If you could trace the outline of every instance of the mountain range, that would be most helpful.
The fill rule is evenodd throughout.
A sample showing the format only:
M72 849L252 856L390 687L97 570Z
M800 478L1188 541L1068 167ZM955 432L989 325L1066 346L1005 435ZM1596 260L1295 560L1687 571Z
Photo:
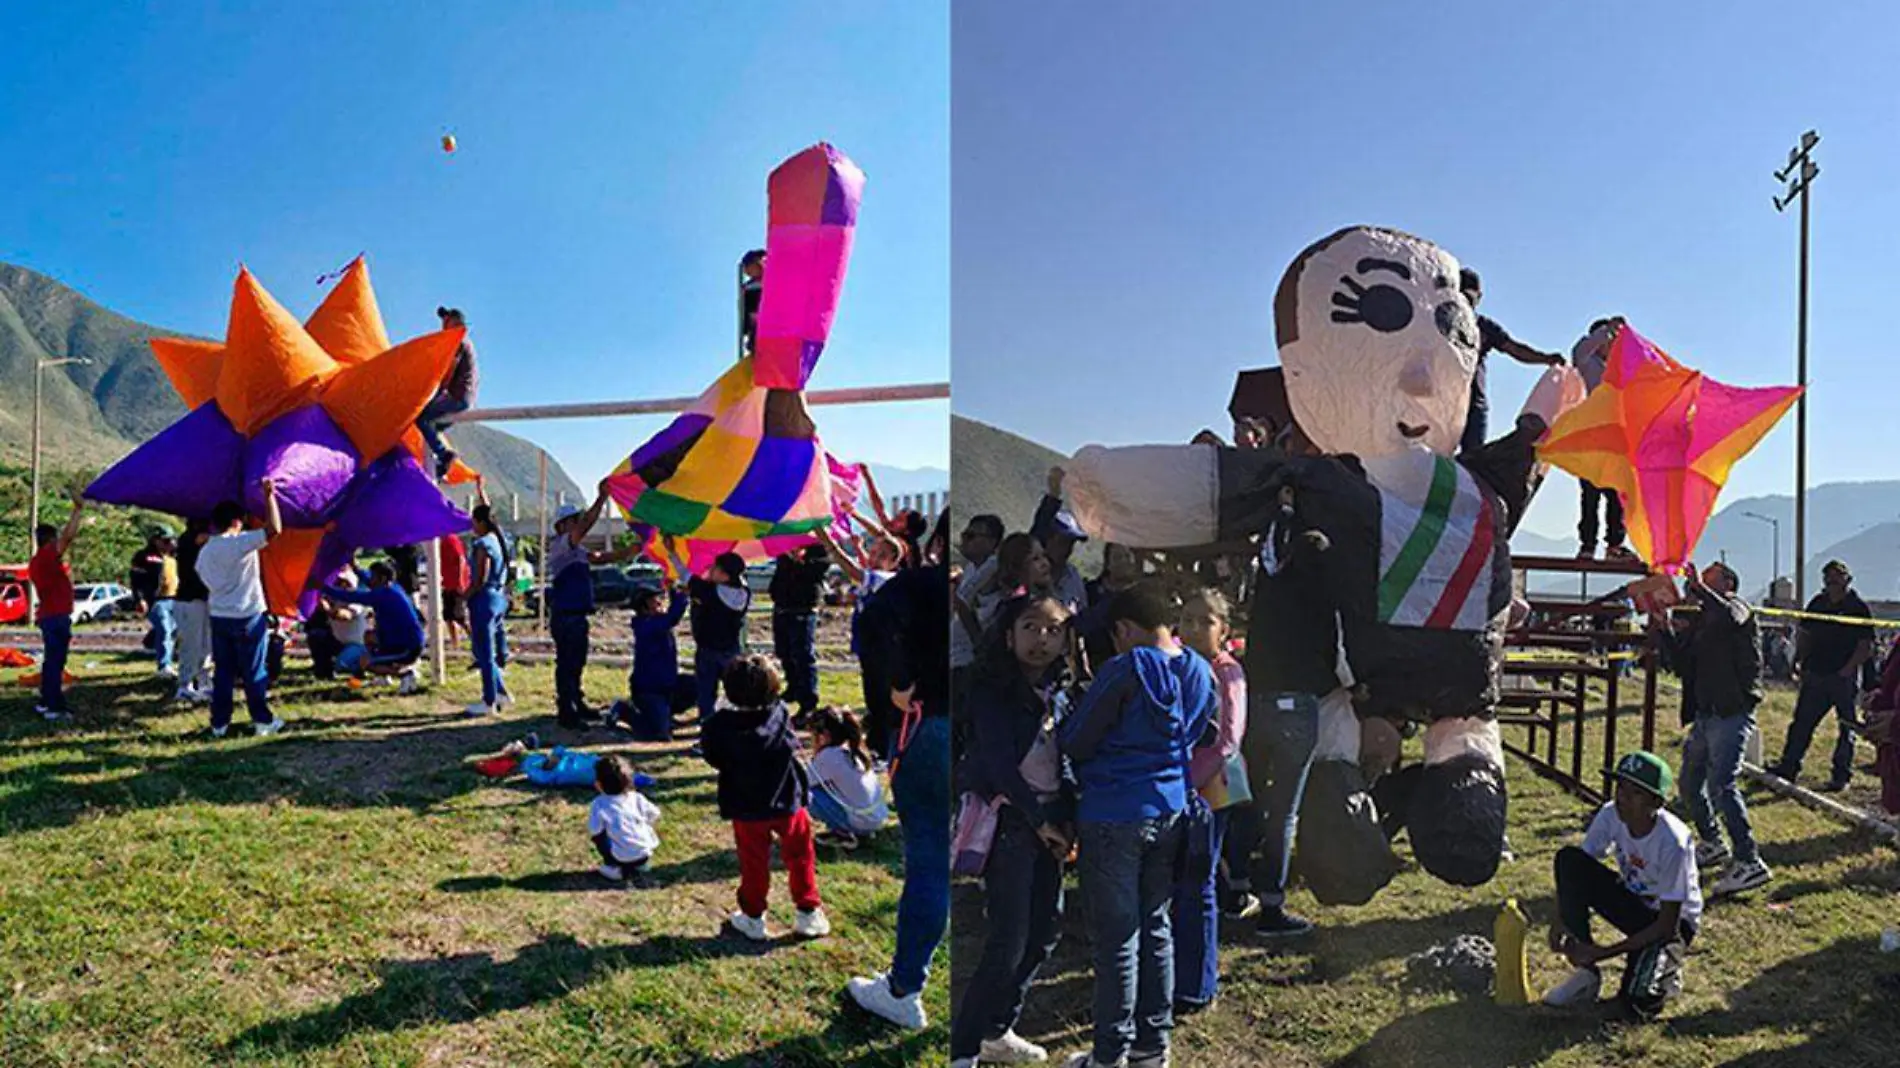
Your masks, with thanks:
M117 314L53 279L21 267L0 264L0 458L25 463L30 453L35 368L43 360L74 358L89 361L45 369L42 417L42 464L50 468L99 468L110 464L184 414L184 407L146 344L152 338L180 334ZM522 438L483 426L462 426L451 432L456 447L470 465L485 474L493 497L519 493L526 508L539 496L539 448ZM550 496L564 492L574 500L582 491L552 457L548 472Z
M1857 590L1868 600L1900 599L1900 481L1830 483L1809 489L1807 589L1818 592L1820 567L1832 558L1845 561L1855 573ZM954 473L951 504L960 516L988 512L1000 515L1011 530L1026 529L1042 493L1049 468L1063 463L1063 455L1018 435L975 420L953 415L951 436ZM1791 494L1742 498L1725 504L1710 520L1696 554L1699 561L1725 559L1742 576L1744 592L1757 600L1765 595L1776 568L1775 523L1780 524L1779 572L1790 576L1794 550L1794 500ZM1519 529L1511 543L1518 554L1570 557L1578 550L1575 542ZM1576 591L1577 579L1533 576L1532 589ZM1592 595L1608 591L1612 580L1598 578L1588 587Z

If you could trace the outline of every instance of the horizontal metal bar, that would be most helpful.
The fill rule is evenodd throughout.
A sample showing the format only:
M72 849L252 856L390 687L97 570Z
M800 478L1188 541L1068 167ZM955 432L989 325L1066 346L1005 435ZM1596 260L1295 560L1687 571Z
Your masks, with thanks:
M700 399L696 396L657 399L521 406L471 409L445 418L449 423L505 422L677 413L688 410ZM951 385L947 382L849 388L807 392L804 398L808 406L842 405L949 399Z

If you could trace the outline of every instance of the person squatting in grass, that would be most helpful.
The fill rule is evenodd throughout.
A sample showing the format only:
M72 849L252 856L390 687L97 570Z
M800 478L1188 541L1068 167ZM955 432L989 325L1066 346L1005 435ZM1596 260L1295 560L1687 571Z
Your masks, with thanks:
M1673 782L1669 765L1654 754L1639 751L1627 754L1617 763L1614 799L1598 810L1580 846L1563 846L1554 862L1559 923L1551 930L1551 946L1576 968L1569 977L1543 998L1546 1005L1564 1007L1596 1003L1601 983L1600 962L1620 956L1626 960L1617 1002L1622 1010L1642 1019L1653 1019L1682 988L1683 962L1699 928L1703 903L1696 860L1688 827L1664 807ZM1625 937L1608 945L1597 945L1591 934L1592 915L1603 917ZM1607 868L1599 858L1614 853L1618 869Z
M857 849L860 839L881 829L890 816L883 781L878 774L859 719L851 710L828 705L813 712L809 728L817 751L807 765L811 787L811 812L827 829L819 834L818 841L848 850Z
M359 607L348 633L360 639L343 645L337 656L337 667L354 676L396 677L401 679L401 692L408 695L418 689L415 667L423 652L424 631L418 612L406 591L398 584L394 566L382 560L370 566L368 589L359 589L354 581L326 586L322 595L330 601ZM360 610L372 612L375 623L375 649L360 640L365 636Z
M740 864L739 909L728 918L732 928L756 942L769 939L765 918L771 882L770 855L775 838L797 912L793 930L798 937L817 938L831 932L818 889L808 787L788 709L781 700L782 682L777 665L767 655L740 655L725 663L722 681L728 706L702 728L704 759L718 771L717 794L720 818L731 821Z
M645 886L641 873L660 844L654 825L662 818L658 806L634 789L634 773L624 757L610 755L601 757L595 764L595 783L598 795L590 805L588 816L588 831L602 862L598 870L603 877L615 883L631 880L635 886Z

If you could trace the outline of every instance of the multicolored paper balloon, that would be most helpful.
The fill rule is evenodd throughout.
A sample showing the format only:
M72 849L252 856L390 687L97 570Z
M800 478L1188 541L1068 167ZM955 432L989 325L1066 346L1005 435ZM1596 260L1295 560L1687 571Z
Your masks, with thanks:
M802 393L824 348L836 312L851 248L864 175L847 157L825 143L796 154L774 170L768 182L767 266L754 353L732 367L685 413L620 464L608 480L609 493L635 527L682 540L689 567L697 574L720 552L734 551L751 560L768 558L804 545L856 498L855 473L824 452ZM649 544L649 555L665 564L660 546Z
M1537 450L1540 458L1596 485L1615 489L1623 500L1629 538L1635 551L1658 573L1673 573L1690 560L1734 464L1768 433L1802 394L1799 387L1743 388L1720 383L1682 365L1626 324L1615 333L1604 380L1582 403L1558 418Z
M305 325L300 325L245 269L239 270L224 344L166 337L151 340L155 357L191 411L95 479L85 492L90 499L194 518L207 517L222 500L240 501L254 515L264 508L259 483L267 477L277 481L284 531L263 553L261 562L270 610L279 615L308 614L318 585L337 571L355 550L408 544L467 529L470 521L444 497L418 461L421 445L413 424L449 369L464 331L454 328L391 346L360 257Z

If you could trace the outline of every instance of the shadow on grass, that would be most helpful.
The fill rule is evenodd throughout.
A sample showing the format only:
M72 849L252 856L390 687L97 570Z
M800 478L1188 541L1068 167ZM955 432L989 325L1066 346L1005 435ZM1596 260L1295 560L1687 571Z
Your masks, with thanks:
M272 1052L302 1052L334 1045L356 1033L394 1031L425 1024L460 1024L554 1000L613 972L630 968L664 968L727 956L762 956L790 943L782 940L758 944L727 933L701 938L662 936L631 944L589 947L566 935L552 936L529 946L504 963L488 953L468 953L437 959L388 961L379 966L380 982L372 989L346 998L327 1008L255 1026L231 1040L226 1052L243 1057Z
M1892 957L1882 958L1872 937L1844 938L1818 951L1775 965L1729 996L1724 1007L1665 1023L1675 1034L1707 1038L1802 1036L1802 1041L1778 1049L1753 1051L1723 1062L1731 1068L1804 1068L1815 1065L1846 1068L1892 1065L1900 1045L1900 1017L1894 1013L1892 994L1880 990L1873 981L1884 972L1893 972Z
M1601 1014L1565 1013L1539 1008L1503 1010L1485 999L1460 1000L1409 1014L1388 1024L1338 1062L1341 1068L1388 1068L1428 1064L1487 1065L1538 1064L1557 1051L1599 1038L1606 1024Z

